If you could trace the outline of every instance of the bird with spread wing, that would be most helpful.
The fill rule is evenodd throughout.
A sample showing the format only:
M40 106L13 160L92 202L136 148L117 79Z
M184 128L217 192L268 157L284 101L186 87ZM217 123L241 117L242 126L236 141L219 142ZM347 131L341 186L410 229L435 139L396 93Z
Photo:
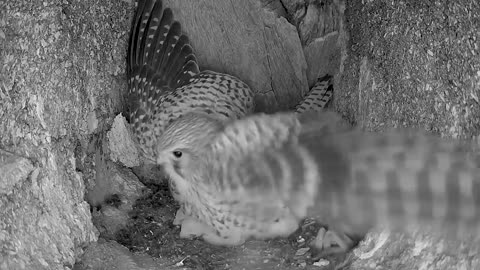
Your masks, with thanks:
M221 122L240 118L252 112L254 107L253 92L244 82L233 76L208 70L200 71L196 58L187 36L183 34L180 23L173 18L173 14L171 8L164 8L161 0L139 0L137 4L137 8L132 23L127 59L127 72L129 87L128 97L129 117L133 132L142 152L148 160L154 160L153 150L159 136L164 130L166 126L183 114L194 111L210 115Z
M129 86L128 99L129 118L134 137L146 161L151 163L155 163L156 155L153 150L158 143L158 138L172 121L185 114L193 111L209 115L218 122L229 121L243 117L253 112L254 107L253 92L245 83L233 76L208 70L200 71L196 58L187 36L183 34L180 23L174 19L172 9L163 7L162 0L141 0L136 3L137 7L132 23L127 58L127 72ZM170 181L170 190L175 199L181 203L183 199L175 187L175 183ZM176 215L183 216L183 206Z
M177 214L176 223L183 225L181 236L200 235L210 243L222 245L237 245L249 238L264 239L291 234L298 226L299 221L308 216L320 217L322 222L330 224L337 230L343 229L356 233L364 232L374 225L381 224L400 229L405 223L432 224L449 232L478 232L480 212L480 170L454 142L417 133L395 132L377 134L364 132L348 127L333 113L286 113L249 115L253 112L253 94L248 86L233 76L207 71L200 72L192 49L178 22L174 21L171 10L162 6L162 1L147 0L139 2L132 26L128 55L130 119L135 136L146 157L164 167L169 176L173 195L181 204L181 215ZM296 110L300 112L307 110L300 106Z

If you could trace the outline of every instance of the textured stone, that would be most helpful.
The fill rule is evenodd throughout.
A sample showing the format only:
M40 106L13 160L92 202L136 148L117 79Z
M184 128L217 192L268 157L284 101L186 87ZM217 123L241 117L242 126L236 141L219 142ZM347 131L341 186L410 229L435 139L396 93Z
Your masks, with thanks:
M10 193L16 184L26 179L27 177L34 168L32 164L28 159L14 155L14 154L4 151L0 149L0 195L6 195Z
M307 72L307 77L309 86L312 87L315 83L318 78L323 76L327 74L337 74L340 64L340 52L341 48L339 47L338 38L338 32L333 32L323 37L316 39L304 47L304 51L308 67Z
M127 167L134 167L140 165L140 160L139 151L133 139L132 134L129 128L128 124L123 116L120 114L115 117L115 118L111 128L107 134L108 143L108 147L110 151L110 159L115 162L118 162Z
M345 32L340 31L340 37L347 32L349 41L342 38L341 43L346 46L341 50L341 66L336 77L334 107L346 117L349 121L366 130L385 131L392 127L419 128L448 137L476 139L480 131L480 106L474 97L478 96L480 83L476 75L480 62L478 46L464 40L478 40L478 34L472 29L479 29L471 23L480 17L480 9L474 0L468 0L460 2L447 3L439 1L434 5L418 2L395 1L391 2L373 1L347 1L345 13L346 19ZM382 247L367 256L362 255L369 252L371 247L382 241L382 233L377 230L371 232L355 253L351 269L478 269L480 265L479 242L472 239L447 240L444 235L435 234L428 228L411 228L405 233L392 233Z
M91 221L90 206L85 201L85 166L77 166L83 157L77 156L93 137L89 136L88 113L98 108L97 117L112 115L122 109L122 89L126 89L126 82L121 74L125 68L125 48L129 22L125 19L130 12L128 5L122 2L86 1L56 1L2 1L0 11L0 143L2 149L20 156L7 169L15 168L14 178L10 178L2 188L8 195L0 194L0 251L0 269L64 269L73 265L77 257L88 243L97 240L97 232ZM102 126L98 125L89 131L99 131ZM37 168L31 174L32 164Z

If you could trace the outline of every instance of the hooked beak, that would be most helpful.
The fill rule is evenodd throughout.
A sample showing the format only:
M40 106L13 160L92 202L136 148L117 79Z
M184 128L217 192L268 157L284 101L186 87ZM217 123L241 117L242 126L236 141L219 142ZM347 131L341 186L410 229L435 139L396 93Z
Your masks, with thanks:
M163 156L157 156L156 160L156 164L162 166L163 166L167 163L167 159Z
M168 160L165 157L159 156L156 159L156 163L159 169L160 175L162 175L162 177L168 179L170 178L169 174L168 174L166 169Z

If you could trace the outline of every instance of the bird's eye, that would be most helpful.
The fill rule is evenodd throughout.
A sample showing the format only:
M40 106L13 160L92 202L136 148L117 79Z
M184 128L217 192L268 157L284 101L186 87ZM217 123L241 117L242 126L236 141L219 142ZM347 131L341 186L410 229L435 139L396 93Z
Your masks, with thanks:
M182 152L180 151L173 151L173 155L177 158L180 158L182 156Z

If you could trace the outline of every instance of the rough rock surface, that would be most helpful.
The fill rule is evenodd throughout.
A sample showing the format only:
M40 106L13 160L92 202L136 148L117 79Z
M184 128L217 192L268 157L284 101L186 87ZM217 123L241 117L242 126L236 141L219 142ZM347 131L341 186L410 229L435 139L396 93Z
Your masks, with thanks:
M115 117L111 129L107 132L108 146L110 150L110 159L123 165L130 168L132 167L136 167L140 165L140 157L139 150L136 145L128 125L129 125L125 118L120 114Z
M126 3L119 1L112 2L98 1L0 1L0 148L30 160L35 169L29 177L20 179L6 196L0 196L0 269L64 269L72 266L84 247L97 239L97 232L92 223L88 204L84 199L85 183L93 164L84 163L86 148L92 138L88 135L87 114L98 109L98 117L111 117L115 111L120 111L122 102L121 96L126 84L123 72L125 68L125 51L129 25L127 18L131 12Z
M371 130L383 130L388 127L415 126L446 136L469 138L479 135L480 125L480 66L479 35L480 4L476 1L464 0L450 3L439 1L424 2L400 1L389 3L380 1L348 2L345 16L350 22L346 27L350 37L347 57L343 64L343 71L336 81L337 85L336 107L354 122L361 126Z
M347 19L346 30L349 38L347 50L342 53L342 65L335 79L335 108L351 122L367 130L383 131L391 127L417 127L447 137L453 137L472 140L472 151L480 142L480 97L480 51L478 46L479 36L480 4L476 1L459 1L455 2L434 1L428 2L406 1L395 1L389 2L372 0L374 1L347 1L345 15ZM479 243L465 239L457 241L446 241L442 235L430 234L428 228L413 228L404 234L391 234L381 248L364 259L358 259L352 264L351 269L480 269L480 258ZM367 236L366 242L379 242L380 232L373 232Z
M26 179L34 169L34 167L30 160L23 157L17 156L9 152L0 149L0 173L1 171L0 180L0 195L8 195L12 193L14 189L15 185L21 182L27 180Z

